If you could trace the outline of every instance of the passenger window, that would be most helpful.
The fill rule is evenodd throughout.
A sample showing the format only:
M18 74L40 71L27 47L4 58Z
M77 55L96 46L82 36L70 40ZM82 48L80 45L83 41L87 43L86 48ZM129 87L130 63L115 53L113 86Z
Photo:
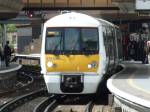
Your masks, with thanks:
M103 35L104 43L105 47L107 44L107 34L106 29L103 25L102 28Z
M82 46L83 50L98 50L98 29L96 28L83 28L81 31Z

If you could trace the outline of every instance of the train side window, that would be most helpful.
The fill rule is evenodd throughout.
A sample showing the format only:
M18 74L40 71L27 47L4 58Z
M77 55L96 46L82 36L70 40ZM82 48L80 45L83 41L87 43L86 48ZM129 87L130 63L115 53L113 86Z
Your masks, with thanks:
M96 28L82 28L81 33L82 46L83 50L98 50L98 29Z
M107 34L106 29L103 25L102 28L103 35L104 43L105 47L107 44Z
M114 57L117 57L117 51L116 38L116 28L112 28L113 41L113 45L114 49L113 47L114 54Z
M118 32L116 34L117 38L118 50L118 55L119 59L122 59L123 55L123 54L122 50L123 52L122 48L123 50L122 45L122 34L120 30L118 28L116 32Z
M109 52L110 60L112 60L113 62L114 58L114 44L113 31L112 27L107 27L106 30L107 34L107 38L108 42L107 40L108 48L109 51L107 52Z
M109 57L109 50L108 39L106 26L102 26L103 35L104 39L104 43L106 51L106 56Z

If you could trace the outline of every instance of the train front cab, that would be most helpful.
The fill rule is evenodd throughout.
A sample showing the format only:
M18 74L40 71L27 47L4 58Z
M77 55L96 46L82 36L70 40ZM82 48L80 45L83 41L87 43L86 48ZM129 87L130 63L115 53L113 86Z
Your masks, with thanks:
M45 29L46 34L45 45L45 54L42 54L42 63L44 59L44 62L42 66L45 71L44 77L47 87L49 93L64 94L88 94L95 93L97 89L99 83L105 70L106 60L105 50L103 45L102 32L100 27L60 27L58 28L49 28Z

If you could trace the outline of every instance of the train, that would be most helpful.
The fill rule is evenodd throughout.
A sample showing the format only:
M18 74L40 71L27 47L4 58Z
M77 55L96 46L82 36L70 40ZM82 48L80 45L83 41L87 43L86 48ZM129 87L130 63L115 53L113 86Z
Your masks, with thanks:
M110 71L116 67L120 63L121 56L120 52L122 48L121 47L122 39L121 32L117 26L105 20L93 17L82 13L76 12L68 12L66 13L60 14L56 16L51 18L44 23L42 38L41 56L40 58L41 68L41 72L44 78L48 92L54 94L90 94L95 93L99 87L99 85L106 75L108 71Z

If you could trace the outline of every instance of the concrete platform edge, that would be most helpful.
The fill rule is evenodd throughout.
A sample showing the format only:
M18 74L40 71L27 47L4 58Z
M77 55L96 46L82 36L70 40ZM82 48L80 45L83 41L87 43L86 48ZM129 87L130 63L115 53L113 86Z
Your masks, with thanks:
M6 73L18 70L22 67L22 65L18 65L17 67L11 69L5 70L0 71L0 75L2 73Z
M107 83L107 87L110 91L111 92L116 96L118 96L129 101L133 102L137 104L145 107L150 108L150 101L137 97L132 95L120 90L114 86L112 82L113 80L114 78L115 80L116 75L117 75L124 71L125 69L126 71L126 66L122 64L121 66L125 67L124 68L122 71L114 75L109 79L108 79Z

